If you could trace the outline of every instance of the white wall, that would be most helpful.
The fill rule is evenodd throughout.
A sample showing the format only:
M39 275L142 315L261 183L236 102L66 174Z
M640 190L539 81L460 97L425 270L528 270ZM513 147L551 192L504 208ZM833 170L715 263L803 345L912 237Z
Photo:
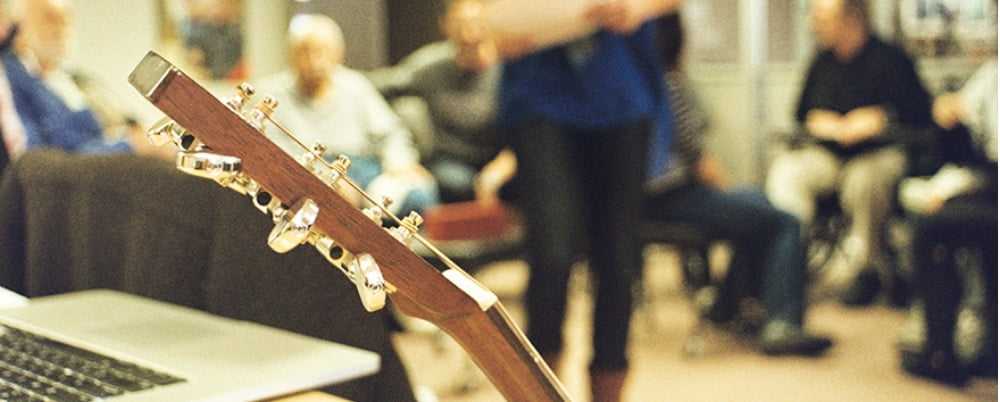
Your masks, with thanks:
M75 21L74 26L74 38L67 64L70 68L84 72L96 78L114 94L121 106L145 119L152 119L156 114L155 109L132 89L127 80L128 75L145 54L155 45L157 33L155 0L74 0Z
M159 25L156 0L74 0L74 37L67 65L71 69L83 72L98 79L100 83L116 96L118 106L149 124L160 116L159 112L140 96L127 82L128 74L148 51L156 48L159 41ZM250 80L279 71L287 65L285 53L286 35L288 16L288 2L275 0L245 0L244 23L246 54L253 75Z

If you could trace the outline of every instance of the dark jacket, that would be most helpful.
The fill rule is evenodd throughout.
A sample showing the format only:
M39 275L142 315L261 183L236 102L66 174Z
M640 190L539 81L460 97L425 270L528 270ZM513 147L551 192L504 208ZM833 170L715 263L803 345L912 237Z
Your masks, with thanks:
M10 166L0 186L0 285L33 297L92 288L110 288L188 306L224 316L256 322L373 351L382 355L381 370L377 375L332 387L328 391L354 401L414 401L406 374L389 340L384 314L367 314L361 306L354 287L313 250L303 247L284 255L273 253L265 243L272 221L252 207L250 200L215 184L178 173L169 164L129 155L103 156L73 156L57 151L29 151Z

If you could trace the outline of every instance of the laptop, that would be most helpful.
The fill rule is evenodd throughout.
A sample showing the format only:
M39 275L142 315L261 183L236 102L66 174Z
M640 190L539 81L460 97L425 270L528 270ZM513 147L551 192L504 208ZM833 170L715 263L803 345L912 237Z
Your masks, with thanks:
M125 402L160 401L253 401L320 387L376 373L380 358L374 353L248 322L230 319L183 307L110 290L89 290L61 295L36 298L21 307L0 308L0 400L37 401L102 401Z

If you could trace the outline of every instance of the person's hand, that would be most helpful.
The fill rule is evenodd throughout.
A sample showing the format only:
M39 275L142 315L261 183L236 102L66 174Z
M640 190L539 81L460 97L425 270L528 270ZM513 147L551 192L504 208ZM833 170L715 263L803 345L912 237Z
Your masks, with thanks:
M932 110L933 119L937 125L945 129L952 129L961 121L964 113L964 109L962 101L958 94L952 93L939 96L935 99Z
M477 201L487 203L498 202L500 189L516 174L517 166L516 156L509 150L504 150L482 168L480 172L476 176L474 182L474 190Z
M718 189L726 189L729 185L729 180L721 163L715 156L708 154L703 154L695 166L697 176L702 183Z
M843 131L837 139L838 142L845 146L853 145L875 136L885 131L888 124L888 118L883 108L879 106L868 106L855 109L845 115Z
M842 130L844 123L844 119L842 115L834 111L823 109L813 109L808 112L805 123L806 129L809 134L819 139L830 140L836 140L839 136Z
M644 21L637 11L628 0L601 0L586 10L584 16L587 20L596 25L604 28L610 31L622 34L627 34L636 30Z

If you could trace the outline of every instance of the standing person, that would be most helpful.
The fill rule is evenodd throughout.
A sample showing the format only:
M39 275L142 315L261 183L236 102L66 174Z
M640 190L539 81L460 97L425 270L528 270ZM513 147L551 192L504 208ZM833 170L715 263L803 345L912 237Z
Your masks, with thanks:
M851 221L843 247L847 257L834 273L854 281L841 296L845 303L857 305L872 302L878 288L876 268L885 265L881 241L885 223L891 211L895 186L905 172L907 159L898 141L909 129L930 126L930 98L915 71L913 63L904 50L883 41L872 34L866 0L812 0L811 21L820 50L809 68L795 117L804 130L807 144L780 155L773 164L767 182L768 197L777 206L796 215L806 225L814 219L816 198L839 191L840 205Z
M496 51L508 58L501 79L499 97L499 122L508 131L518 166L519 197L527 224L528 264L532 267L526 295L528 337L551 365L557 361L563 349L562 331L566 313L568 278L577 256L579 235L589 242L590 269L596 278L593 338L593 357L589 367L591 391L594 402L620 401L629 365L626 350L632 306L631 285L641 265L641 250L636 228L640 218L644 172L651 123L664 106L658 51L655 44L655 26L648 21L678 6L678 0L612 1L596 2L584 15L600 29L563 45L539 49L527 40L490 42L488 36L475 37L483 31L474 28L482 5L477 1L461 1L452 5L449 17L454 24L449 36L459 42L480 41L484 52Z

